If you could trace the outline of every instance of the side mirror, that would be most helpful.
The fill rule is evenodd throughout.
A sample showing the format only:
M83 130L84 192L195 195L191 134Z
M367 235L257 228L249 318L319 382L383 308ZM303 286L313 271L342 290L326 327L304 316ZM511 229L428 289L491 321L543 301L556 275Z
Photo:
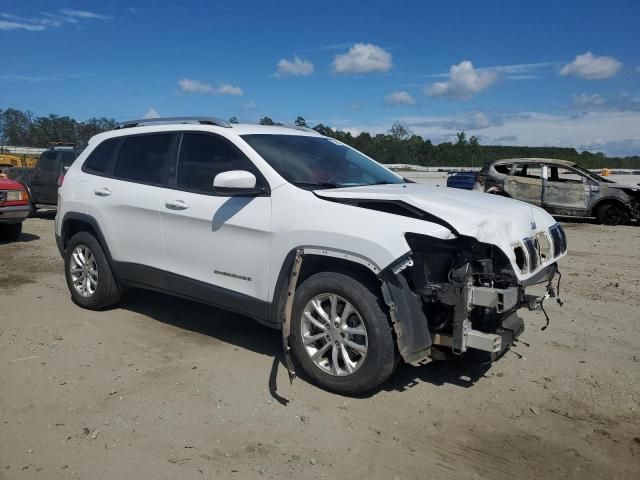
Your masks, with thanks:
M213 184L213 188L215 193L226 195L257 195L265 192L264 188L256 188L256 176L247 171L234 170L232 171L223 172L215 176Z

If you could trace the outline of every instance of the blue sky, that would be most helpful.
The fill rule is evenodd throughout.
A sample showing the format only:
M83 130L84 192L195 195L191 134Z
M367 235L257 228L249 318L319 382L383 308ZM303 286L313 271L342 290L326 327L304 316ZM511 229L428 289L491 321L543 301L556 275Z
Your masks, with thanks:
M437 142L448 140L460 129L479 136L481 143L568 146L617 154L640 154L640 2L634 1L492 1L444 2L387 0L303 2L299 1L71 1L0 0L0 106L31 110L38 115L53 113L84 119L99 115L123 120L150 115L214 115L254 122L265 115L289 124L300 114L312 124L321 122L342 130L385 132L396 119L406 122L413 132Z

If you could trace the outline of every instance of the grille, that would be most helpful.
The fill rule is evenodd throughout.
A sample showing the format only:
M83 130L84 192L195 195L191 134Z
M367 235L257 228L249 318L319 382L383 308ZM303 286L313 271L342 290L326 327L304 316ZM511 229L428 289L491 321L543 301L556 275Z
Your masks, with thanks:
M530 271L533 272L537 268L539 260L539 256L533 239L528 238L524 239L524 243L527 249L529 256Z
M560 225L556 224L549 229L549 231L553 240L553 250L554 258L565 252L567 248L566 241L566 237L564 231Z

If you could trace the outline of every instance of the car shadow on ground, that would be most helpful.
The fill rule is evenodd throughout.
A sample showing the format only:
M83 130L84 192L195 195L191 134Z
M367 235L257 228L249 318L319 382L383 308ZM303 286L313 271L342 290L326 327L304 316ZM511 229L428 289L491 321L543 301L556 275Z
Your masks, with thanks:
M264 355L273 359L268 383L271 396L285 406L289 401L278 394L276 381L279 368L285 368L283 349L280 331L272 329L262 325L250 318L195 302L155 292L143 290L131 290L125 295L120 308L140 314L169 325L210 337L223 342ZM480 363L474 358L464 356L453 360L435 361L415 366L401 363L391 379L373 391L358 397L371 397L382 391L403 391L423 383L428 383L436 386L450 384L466 388L474 385L486 372L491 366L487 363ZM297 372L303 381L308 380L302 372Z
M10 240L0 239L0 245L8 244L13 243L25 243L41 239L38 235L27 233L21 233L20 237L16 240Z

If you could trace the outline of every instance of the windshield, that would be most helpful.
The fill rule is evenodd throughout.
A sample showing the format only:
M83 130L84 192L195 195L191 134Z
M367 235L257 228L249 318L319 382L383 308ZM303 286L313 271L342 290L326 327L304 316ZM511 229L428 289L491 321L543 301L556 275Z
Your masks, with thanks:
M598 175L582 167L577 165L573 165L573 168L596 180L604 182L613 183L613 182Z
M295 185L313 188L321 187L326 188L380 184L393 184L404 183L404 179L386 169L379 164L353 149L331 138L294 135L253 134L241 136L247 143L286 180Z

